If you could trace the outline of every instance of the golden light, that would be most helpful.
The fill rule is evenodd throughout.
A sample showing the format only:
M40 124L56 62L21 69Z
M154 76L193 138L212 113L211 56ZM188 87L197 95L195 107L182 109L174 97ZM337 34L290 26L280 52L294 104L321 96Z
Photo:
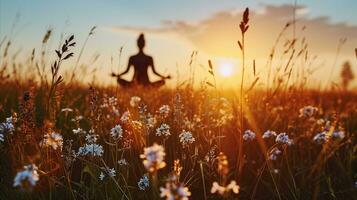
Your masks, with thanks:
M233 62L227 61L221 61L223 62L219 63L218 67L218 71L220 75L224 77L228 77L234 75L235 71L235 66Z

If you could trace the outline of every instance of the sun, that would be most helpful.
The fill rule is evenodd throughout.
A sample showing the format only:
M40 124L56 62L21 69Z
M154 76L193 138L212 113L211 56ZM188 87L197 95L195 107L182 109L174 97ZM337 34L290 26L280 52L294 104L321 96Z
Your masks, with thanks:
M234 75L235 71L235 66L233 62L226 61L222 61L224 62L219 63L218 67L218 71L221 76L225 77L229 77L233 75Z

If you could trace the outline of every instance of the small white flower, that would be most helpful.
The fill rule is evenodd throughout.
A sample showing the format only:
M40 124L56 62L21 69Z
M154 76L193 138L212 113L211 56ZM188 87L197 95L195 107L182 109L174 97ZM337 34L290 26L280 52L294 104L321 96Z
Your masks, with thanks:
M335 139L343 139L345 137L345 133L342 131L334 131L332 134L332 138Z
M86 134L86 131L82 130L84 129L78 128L76 129L74 129L72 130L74 134L80 135L81 134Z
M130 118L130 112L129 111L125 111L122 116L121 115L120 121L124 123L128 122Z
M139 156L143 159L144 159L143 162L144 166L148 171L153 172L166 166L166 163L164 162L164 158L166 154L164 151L164 147L155 143L154 142L153 146L148 147L144 148L144 153Z
M130 105L132 107L137 107L139 103L141 100L141 98L137 96L133 96L132 98L131 96Z
M146 118L146 124L149 128L153 128L155 126L156 122L156 118L149 113Z
M103 155L104 151L102 146L97 144L85 144L85 146L84 147L80 147L78 151L77 156L83 156L88 155L97 156L99 157Z
M243 135L243 139L246 140L254 140L256 135L253 131L249 130L246 130Z
M128 165L127 161L125 161L127 160L123 158L123 159L118 160L118 164L121 166Z
M39 175L37 171L37 166L33 164L25 166L24 165L24 170L17 173L17 174L14 179L14 183L13 185L14 187L19 186L23 186L23 181L27 181L32 185L30 186L35 186L37 181L39 180Z
M167 180L165 186L166 187L160 187L160 197L163 197L167 199L165 200L175 200L173 199L182 200L188 200L188 197L191 196L191 192L189 191L188 187L186 187L181 183L179 183L177 178L176 175L171 175Z
M138 186L140 190L144 190L149 187L149 179L147 175L146 174L142 176L138 182Z
M264 138L276 137L276 135L277 135L275 131L268 130L265 132L264 133L262 137L262 138L266 139Z
M280 155L282 152L277 148L273 148L270 152L269 159L272 160L276 160L279 154Z
M40 145L43 146L52 147L56 151L58 147L61 151L62 150L63 144L63 139L61 135L57 133L53 132L51 133L49 133L45 134L44 138L41 142Z
M319 133L314 136L313 141L319 144L322 144L328 142L329 138L329 137L326 131L322 131L324 132Z
M299 117L312 117L318 110L318 108L316 107L310 106L306 106L304 107L299 110L300 114Z
M236 181L232 180L227 186L228 187L226 187L229 192L230 190L234 193L237 194L239 193L239 189L240 189L239 185L237 185Z
M195 139L190 131L186 131L184 129L180 135L179 134L180 142L183 144L181 145L186 145L191 144L196 141L195 140Z
M0 141L3 142L4 142L4 135L2 134L0 134Z
M87 134L85 137L86 142L89 144L97 143L96 142L98 138L100 136L96 134Z
M278 135L277 136L275 141L278 143L282 143L285 144L292 145L293 142L290 138L289 140L289 136L285 133L281 133Z
M228 192L232 191L233 193L237 194L239 193L239 189L240 189L239 185L237 185L236 181L232 180L226 187L219 185L219 183L215 182L214 181L212 185L211 192L212 194L217 193L221 195L223 195Z
M103 181L105 177L105 174L102 172L101 171L99 178L102 182Z
M156 135L159 136L166 136L166 137L171 135L170 130L170 126L166 124L161 124L161 125L160 127L156 129Z
M113 139L119 139L123 137L123 130L122 128L119 124L117 125L113 128L111 129L110 134L111 135Z
M170 107L167 105L163 105L159 108L159 112L158 110L159 114L166 116L168 115L170 111Z

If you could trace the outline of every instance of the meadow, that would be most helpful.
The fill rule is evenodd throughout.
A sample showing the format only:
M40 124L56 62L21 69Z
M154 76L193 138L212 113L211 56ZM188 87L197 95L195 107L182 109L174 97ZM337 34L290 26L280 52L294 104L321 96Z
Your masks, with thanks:
M73 55L72 50L78 47L75 36L66 37L59 48L50 52L57 57L53 60L44 51L51 34L50 30L44 35L41 50L33 50L26 63L18 63L15 55L7 55L12 41L4 39L1 43L0 99L0 199L196 199L357 199L357 93L335 83L334 87L311 89L306 84L310 73L308 51L303 38L292 38L282 45L280 39L282 34L293 26L292 22L283 27L267 63L269 74L266 81L256 72L255 65L250 66L245 59L245 37L249 37L249 12L247 8L239 26L241 33L236 51L242 54L242 71L239 76L242 83L232 90L217 90L214 62L207 61L206 68L211 77L194 88L194 74L172 88L164 87L159 90L147 88L124 89L117 86L104 87L91 83L82 83L76 80L77 70L82 66L78 63L85 46L83 45L79 55ZM77 61L70 73L64 73L60 68L72 59ZM280 67L272 68L272 59L286 58ZM283 56L278 56L274 54L276 48L283 48ZM253 71L253 80L245 79L246 73ZM305 68L296 70L303 59ZM264 87L257 86L257 82L264 82ZM94 26L87 39L96 31ZM300 75L293 74L302 71Z

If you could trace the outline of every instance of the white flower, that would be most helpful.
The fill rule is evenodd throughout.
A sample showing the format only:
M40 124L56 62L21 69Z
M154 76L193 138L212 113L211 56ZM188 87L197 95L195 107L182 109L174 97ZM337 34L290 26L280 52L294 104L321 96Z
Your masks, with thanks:
M138 186L140 190L144 190L149 187L149 179L147 175L146 174L142 176L138 182Z
M122 128L119 124L117 125L113 128L111 129L110 134L112 137L112 138L117 139L119 139L123 137L123 130Z
M311 106L306 106L304 107L299 110L300 114L299 117L312 117L318 110L318 108Z
M285 133L281 133L278 135L277 136L275 141L278 143L282 143L285 144L292 145L293 142L290 138L289 140L289 136Z
M129 111L125 111L122 116L121 115L120 121L124 123L128 122L130 118L130 112Z
M159 109L159 111L158 112L162 115L167 116L168 115L170 111L170 107L167 105L162 105Z
M63 138L60 134L53 132L51 133L49 133L45 134L44 138L41 142L40 145L43 146L51 147L55 150L57 150L58 147L61 151L62 150L63 144Z
M231 191L236 194L240 193L239 192L239 188L240 189L239 185L237 185L236 181L232 180L226 187L219 185L219 183L215 182L214 181L212 185L211 192L212 194L217 193L221 195L226 194L224 193L229 192Z
M87 132L80 128L76 128L78 129L74 129L72 130L74 134L87 134L85 133Z
M6 118L5 122L1 123L0 126L0 132L1 134L8 133L12 134L12 133L15 129L13 123L16 121L11 117L7 117L9 118Z
M272 160L276 160L279 154L280 155L282 152L277 148L273 148L270 152L269 159Z
M73 109L69 108L65 108L61 109L61 112L73 112Z
M335 139L343 139L345 137L345 133L342 131L334 131L332 134L332 138Z
M137 96L133 96L132 98L131 96L130 105L132 107L137 107L139 103L141 100L141 98Z
M256 135L253 131L249 130L246 130L243 135L243 139L246 140L254 140Z
M168 179L165 185L165 187L160 187L160 197L163 197L167 199L165 200L188 200L188 197L191 196L191 193L187 187L186 187L181 183L179 183L177 178L175 175L171 175Z
M180 142L183 144L181 145L186 145L191 144L196 141L195 140L195 139L190 131L186 131L184 129L180 135L179 134Z
M23 182L26 181L32 185L30 186L35 186L37 181L39 180L39 175L37 171L37 166L33 164L25 166L24 165L24 169L25 170L18 172L14 179L14 183L13 185L14 187L19 186L23 186Z
M149 113L146 118L146 124L149 128L153 128L155 126L156 122L156 118Z
M322 144L328 142L329 138L329 137L326 131L322 131L324 132L319 133L314 136L313 141L319 144Z
M2 134L0 134L0 141L3 142L4 142L4 135Z
M85 146L84 147L80 147L78 151L77 156L84 156L89 154L90 155L95 156L99 156L99 157L103 155L104 151L102 146L97 144L85 144Z
M121 166L126 165L128 165L127 161L123 158L123 159L118 160L118 164Z
M156 129L156 135L159 136L169 136L171 135L170 130L170 126L166 124L162 124L159 128Z
M102 172L101 171L99 178L102 182L103 181L105 177L104 173Z
M164 158L166 154L164 151L164 147L155 143L154 142L153 146L148 147L144 148L144 153L139 156L143 159L144 159L143 162L144 166L148 171L153 172L166 166L166 163L164 162Z
M277 135L275 131L268 130L265 132L264 133L262 137L263 138L277 137L275 136Z
M96 134L87 134L85 137L86 142L89 144L97 143L96 142L98 138L100 136Z

